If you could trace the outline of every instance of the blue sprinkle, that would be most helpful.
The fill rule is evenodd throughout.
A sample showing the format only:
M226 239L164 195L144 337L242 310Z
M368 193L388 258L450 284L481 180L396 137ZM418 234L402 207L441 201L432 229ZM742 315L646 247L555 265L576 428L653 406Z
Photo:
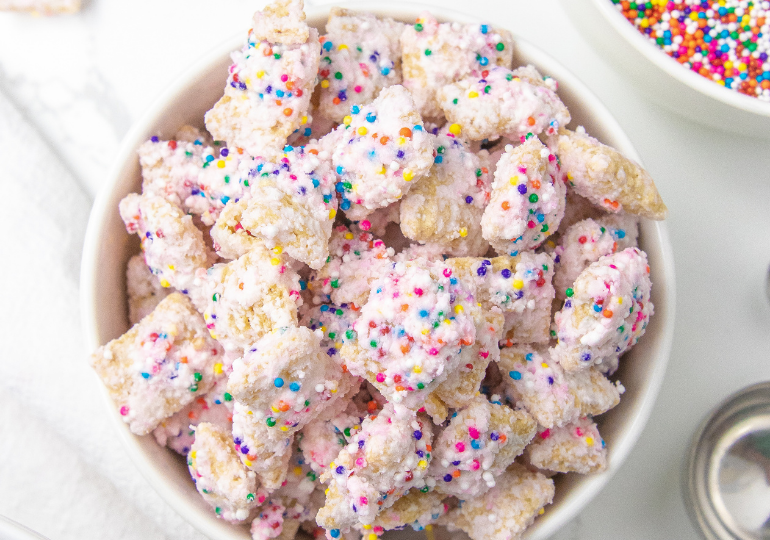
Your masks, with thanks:
M342 175L344 172L344 168L341 166L337 166L336 171L338 175Z
M366 116L366 121L372 123L376 120L376 115L370 112Z
M476 450L480 449L481 448L481 444L479 440L472 440L471 443L472 448Z
M360 111L360 110L359 106L355 105L351 107L351 113L354 114L354 115L359 113Z
M323 47L326 51L330 51L332 49L333 45L334 44L330 41L326 41L323 46Z
M299 281L300 285L300 289L302 290L306 290L307 286L307 283L303 280L301 280Z
M602 311L602 307L600 305L596 304L594 304L593 308L596 313L597 311L597 313Z
M434 162L434 163L439 164L441 164L443 161L443 156L439 155L435 157Z
M383 67L381 70L381 74L384 76L386 76L390 73L391 69L388 67Z
M509 374L510 377L515 380L520 380L522 376L520 372L513 370L515 371L510 371Z
M221 200L222 203L226 205L230 199L230 197L228 196L222 196L220 200Z
M315 188L319 187L320 183L317 179L312 179L312 183L314 188Z
M335 184L335 188L337 192L341 193L345 191L345 188L343 183L342 182L338 182Z
M525 355L525 360L529 362L533 360L533 354L531 353L529 353Z
M340 530L338 529L333 529L329 532L333 539L334 538L338 538L340 535Z
M296 392L300 390L300 384L296 382L292 382L290 385L290 390L294 392Z
M428 316L429 314L430 313L426 310L421 310L419 313L420 316L424 318Z
M281 378L279 377L274 380L274 384L277 388L281 388L284 384L284 380Z
M622 239L624 238L626 234L624 230L620 229L616 231L616 234L617 238Z
M152 136L151 139L151 141L155 143L159 142L159 138L156 136Z
M488 27L485 23L484 25L481 25L480 30L482 34L487 34L488 30Z
M473 201L473 197L471 196L466 196L465 200L467 204L471 204Z
M511 277L512 274L510 270L508 269L503 269L501 273L503 277L507 279Z
M480 65L482 66L486 66L488 63L489 62L487 58L485 57L481 57L479 60Z
M150 376L150 374L148 373L142 372L141 374L144 379L148 379Z
M586 361L590 361L591 359L591 354L589 353L583 353L581 356L581 360Z

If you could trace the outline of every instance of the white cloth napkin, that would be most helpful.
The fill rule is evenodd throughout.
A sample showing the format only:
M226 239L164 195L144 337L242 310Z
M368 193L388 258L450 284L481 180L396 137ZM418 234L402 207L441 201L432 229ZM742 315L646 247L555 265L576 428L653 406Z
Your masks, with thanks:
M96 538L149 540L162 538L194 540L203 538L156 494L129 460L108 417L81 336L78 296L79 262L91 200L38 133L0 91L0 192L3 196L1 220L4 238L0 248L0 453L0 513L54 540Z

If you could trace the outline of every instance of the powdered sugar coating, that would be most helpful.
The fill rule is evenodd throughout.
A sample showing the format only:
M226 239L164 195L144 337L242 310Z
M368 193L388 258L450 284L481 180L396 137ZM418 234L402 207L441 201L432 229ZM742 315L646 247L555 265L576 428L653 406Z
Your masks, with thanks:
M129 259L126 270L126 283L129 311L129 321L132 325L137 323L143 318L153 311L160 301L174 290L162 287L158 277L154 275L146 264L143 256L138 254Z
M529 414L523 411L515 411L506 406L489 403L484 397L478 397L466 408L454 414L448 426L438 437L435 444L434 458L429 473L436 481L436 490L447 495L453 495L463 499L477 497L495 485L495 480L522 452L535 435L537 424Z
M491 188L491 179L488 168L482 165L478 157L469 150L468 146L445 126L435 138L436 155L433 166L427 176L414 186L401 202L400 215L401 230L407 238L423 243L433 243L442 247L445 253L457 256L479 256L485 254L489 246L482 236L480 220L485 207L489 200Z
M552 356L568 371L586 369L592 365L622 354L636 343L646 329L649 318L653 313L653 305L650 301L651 284L646 254L635 247L601 258L583 271L574 283L572 296L567 299L562 310L556 313L555 322L558 342L551 350Z
M91 364L104 383L121 416L134 434L143 435L153 430L161 421L177 412L210 389L221 375L215 373L214 367L222 356L223 350L209 335L202 318L188 299L180 293L173 293L160 302L154 311L122 336L99 348L91 357Z
M259 487L255 473L245 468L234 450L230 433L218 426L205 422L197 425L195 439L187 459L188 468L199 492L202 496L215 510L216 515L231 523L238 523L247 519L252 509L264 501L265 491L257 491Z
M284 148L283 157L276 161L255 160L250 174L250 192L239 201L231 201L223 210L212 231L215 247L221 256L231 259L238 257L259 243L280 253L284 250L295 259L320 269L328 255L327 246L336 212L337 201L332 192L335 178L328 161L324 159L324 151L315 146Z
M552 134L571 120L570 114L553 89L545 85L539 85L518 76L506 68L494 68L479 75L470 76L440 89L437 94L437 100L449 122L459 125L464 136L472 140L494 139L501 136L522 142L531 135L537 136L542 133Z
M537 468L560 473L575 472L582 474L589 474L605 470L607 466L607 449L595 423L589 418L583 417L575 423L560 428L548 429L538 434L532 444L528 446L527 451L529 462Z
M590 218L575 224L565 231L564 235L554 253L558 259L554 281L557 296L561 299L566 299L566 290L571 287L575 280L588 265L599 260L603 256L609 255L630 247L636 247L638 235L638 224L635 218L625 215L610 215L594 220Z
M536 248L557 229L564 213L566 189L559 177L557 160L538 139L532 138L520 146L507 148L497 165L490 201L485 210L481 222L483 236L499 254L515 255L519 252Z
M511 67L513 52L513 41L510 33L506 30L486 24L439 23L430 13L422 12L414 25L406 27L401 36L403 84L413 95L419 111L425 117L440 118L442 113L436 98L436 94L440 88L471 74L476 74L496 66Z
M386 531L403 528L408 525L417 531L423 530L429 525L434 523L449 510L448 504L444 502L445 496L439 493L431 491L412 490L406 495L397 500L394 505L381 511L373 523L372 530L376 533L382 530Z
M348 226L339 225L334 228L329 243L329 259L321 269L311 274L308 286L318 301L363 306L368 299L371 285L376 278L383 273L390 264L394 253L392 249L387 247L383 241L355 225Z
M472 540L511 540L519 537L534 520L544 507L552 502L555 491L553 481L542 474L531 472L521 465L513 464L508 470L497 478L496 485L480 497L466 500L460 508L449 513L439 522L447 525L450 530L461 530L468 534Z
M367 525L372 523L382 508L388 508L410 489L426 488L426 471L430 463L432 432L430 423L422 419L407 409L389 404L376 416L365 419L361 430L339 454L322 478L329 486L326 503L317 516L317 523L328 530L347 530L357 524Z
M368 105L354 105L339 127L327 137L335 141L332 157L335 170L339 177L336 189L341 195L340 207L351 220L360 220L376 209L385 207L398 201L427 173L433 163L433 141L424 129L422 120L408 91L398 84L382 90L377 98Z
M475 340L474 310L478 309L471 294L451 275L451 270L439 263L429 263L422 258L410 263L393 263L388 271L374 282L370 296L354 326L356 336L354 340L347 340L341 351L350 372L366 378L389 400L416 409L421 407L421 402L457 367L462 349L471 346Z
M343 339L352 339L354 335L353 326L360 313L346 304L339 305L331 304L323 304L313 307L303 318L300 324L314 331L318 330L322 331L321 347L330 358L341 365L343 370L347 370L339 354L339 349L343 346Z
M612 148L587 135L584 129L579 128L575 132L565 129L559 130L556 141L551 143L560 158L565 179L576 192L607 211L614 213L622 211L655 220L665 219L667 210L649 173L638 164Z
M299 276L291 268L287 257L273 253L257 245L243 256L234 261L217 264L209 269L205 279L206 300L204 317L211 334L227 348L233 350L247 348L272 330L297 324L297 307L301 302Z
M378 17L371 13L359 12L333 7L326 25L326 35L321 38L321 59L319 67L320 86L319 114L340 123L354 105L364 105L375 99L382 89L401 82L400 35L405 25L385 17Z
M288 136L307 121L310 99L318 71L320 47L318 31L305 25L302 0L290 2L279 0L266 8L264 12L255 14L255 23L243 48L232 53L233 63L230 67L224 95L205 116L206 126L215 139L226 141L229 148L242 148L252 156L279 151L285 144Z

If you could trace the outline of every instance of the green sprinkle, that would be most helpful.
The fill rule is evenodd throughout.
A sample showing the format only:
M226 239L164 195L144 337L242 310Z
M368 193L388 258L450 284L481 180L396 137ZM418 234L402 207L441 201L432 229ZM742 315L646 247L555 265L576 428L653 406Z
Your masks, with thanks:
M420 32L423 30L423 25L419 23L418 23L414 25L414 27L415 31Z
M418 389L422 389L424 388L424 384L420 382L421 383L417 383L417 385L416 385Z
M198 388L198 386L199 385L195 384L188 389L192 392L197 392Z
M218 507L216 507L215 510L215 512L217 515L221 513L221 509Z
M200 382L202 379L203 378L201 373L197 372L195 372L194 375L194 379L196 382Z
M336 337L336 333L334 332L330 332L329 331L328 336L330 339L334 339Z
M349 427L343 430L343 432L346 437L350 437L351 436L351 432Z
M227 174L224 178L225 183L229 183L230 179L230 176L228 175Z
M334 279L331 283L332 288L339 288L339 284L338 280Z
M530 195L529 198L530 203L534 203L538 202L539 198L538 198L537 194L534 193Z
M503 51L505 47L503 43L498 43L496 46L497 51Z
M275 55L274 53L274 58L277 60L281 58L281 55L276 53Z
M454 99L453 100L453 104L455 104L455 106L458 102L458 99L456 98Z
M432 53L433 52L429 49L425 49L424 53L426 56L430 56Z
M377 346L377 342L376 340L372 340L370 341L370 345L372 348L376 348Z
M231 394L227 392L225 392L223 398L224 396L224 400L228 402L232 401L232 399L233 399Z
M266 423L268 427L274 427L276 424L276 422L274 418L270 417L268 419L267 417Z
M246 500L250 502L254 500L255 499L255 495L252 493L248 493L246 497Z
M541 229L541 232L547 232L549 229L549 227L547 223L543 224L543 225Z
M568 297L572 297L574 293L573 289L571 288L567 288L565 292L565 295Z
M339 80L343 78L343 76L341 72L336 72L334 76L335 78L335 79Z
M356 334L355 333L353 330L347 330L345 334L346 338L349 340L350 340L354 339Z

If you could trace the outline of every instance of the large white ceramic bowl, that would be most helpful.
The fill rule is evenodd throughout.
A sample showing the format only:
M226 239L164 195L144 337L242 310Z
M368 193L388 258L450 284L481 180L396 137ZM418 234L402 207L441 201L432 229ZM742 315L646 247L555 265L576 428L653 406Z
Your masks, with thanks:
M138 242L127 234L118 213L118 203L126 194L141 190L140 168L136 152L139 145L153 135L169 138L184 124L202 125L204 114L222 94L230 61L229 52L242 46L242 36L227 42L204 58L167 90L127 135L108 179L94 205L89 222L82 263L81 294L83 320L87 345L93 350L129 329L124 277L127 260L139 250ZM530 538L545 539L574 517L607 482L620 466L641 434L659 390L668 358L673 330L674 308L674 275L673 258L665 224L644 221L641 226L641 246L648 253L654 287L652 297L656 312L641 342L625 357L618 375L627 389L619 406L599 419L600 428L609 448L609 470L592 476L563 475L558 478L555 502L530 530ZM152 436L134 436L123 422L105 391L105 404L114 414L115 427L138 470L175 510L209 538L220 540L249 539L247 527L230 525L218 519L197 492L189 476L184 458L157 445ZM519 40L515 54L516 64L531 63L560 82L560 95L571 111L574 125L584 124L590 133L635 159L639 157L626 136L598 99L568 71L533 45ZM354 7L411 22L425 7L413 4L357 3ZM480 22L471 16L439 9L429 8L439 19L466 22ZM309 23L322 29L328 15L328 8L307 10Z
M685 68L666 54L638 31L622 14L610 0L561 0L562 5L585 39L590 42L601 55L609 60L613 67L632 80L637 88L655 102L678 114L705 125L752 137L770 138L770 103L729 90Z

